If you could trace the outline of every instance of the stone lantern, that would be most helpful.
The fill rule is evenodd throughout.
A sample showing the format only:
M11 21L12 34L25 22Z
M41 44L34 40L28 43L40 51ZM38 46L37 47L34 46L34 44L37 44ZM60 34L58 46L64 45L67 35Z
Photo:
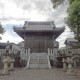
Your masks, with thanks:
M5 53L3 55L3 62L4 66L3 70L2 75L6 75L10 74L10 71L14 70L14 63L15 61L12 54L8 52L11 52L9 51L10 49L9 42L6 44L8 44L6 48Z
M63 70L66 71L67 69L67 59L65 50L61 51L63 52L62 58L64 59L62 59L63 65Z
M67 72L70 76L72 73L72 65L73 61L71 57L69 55L67 58L68 69Z
M71 50L70 50L67 55L67 63L68 65L67 74L71 76L76 76L77 75L74 70L72 64L73 66L73 54Z
M3 61L4 67L2 74L5 75L10 74L9 69L10 57L6 56L8 57L4 57Z

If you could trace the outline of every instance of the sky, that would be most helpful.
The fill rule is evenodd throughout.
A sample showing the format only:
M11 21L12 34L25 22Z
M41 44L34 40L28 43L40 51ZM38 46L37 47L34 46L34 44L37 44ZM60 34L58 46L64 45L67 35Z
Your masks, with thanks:
M9 40L10 42L17 43L21 42L23 39L18 36L13 30L13 27L14 25L18 27L22 27L24 23L24 21L54 21L56 26L56 27L60 27L65 26L66 29L65 30L62 34L62 35L57 38L57 40L60 44L60 47L64 47L65 46L64 44L64 40L65 42L66 38L70 38L74 37L73 33L71 32L69 28L64 22L64 18L67 17L67 13L66 13L68 5L67 0L66 0L64 4L60 6L56 9L53 9L53 8L52 4L50 0L0 0L0 21L5 29L7 31L2 35L0 36L2 36L2 40L0 40L0 42L7 42Z

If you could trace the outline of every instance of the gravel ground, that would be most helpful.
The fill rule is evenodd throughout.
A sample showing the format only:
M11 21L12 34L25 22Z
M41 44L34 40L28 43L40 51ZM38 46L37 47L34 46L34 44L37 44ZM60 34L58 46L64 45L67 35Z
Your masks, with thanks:
M15 71L11 72L10 75L4 76L0 76L0 80L80 80L80 77L78 76L69 76L65 73L67 72L65 72L61 69L54 68L52 69L15 69Z

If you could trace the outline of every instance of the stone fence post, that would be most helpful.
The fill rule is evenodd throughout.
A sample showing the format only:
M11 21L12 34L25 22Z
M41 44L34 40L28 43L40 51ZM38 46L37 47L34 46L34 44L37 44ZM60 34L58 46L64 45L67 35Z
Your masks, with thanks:
M48 55L50 55L50 51L51 52L49 47L48 50Z
M30 48L28 48L28 55L30 55Z

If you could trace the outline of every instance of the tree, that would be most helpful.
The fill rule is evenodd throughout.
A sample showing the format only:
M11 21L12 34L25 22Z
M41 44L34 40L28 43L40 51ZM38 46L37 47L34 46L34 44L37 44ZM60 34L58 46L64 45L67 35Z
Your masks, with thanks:
M51 1L53 4L53 8L55 8L62 4L64 1L65 0L51 0Z
M67 17L65 22L66 22L69 27L70 27L71 31L73 31L75 35L75 37L80 43L80 0L68 0L69 4L69 7L67 9L68 16ZM62 4L67 0L51 0L53 4L53 8L57 8L57 7Z
M67 21L66 21L71 30L74 32L76 40L77 39L80 43L80 1L76 0L70 5L70 6L68 10L68 14Z
M5 31L1 24L1 21L0 23L0 34L3 34Z
M60 5L64 4L64 3L66 0L51 0L51 1L53 4L53 8L56 8ZM67 0L69 2L70 4L76 0ZM79 1L80 0L78 0L78 1Z
M0 23L0 34L3 34L5 31L1 24L1 21ZM1 40L1 36L0 38Z

